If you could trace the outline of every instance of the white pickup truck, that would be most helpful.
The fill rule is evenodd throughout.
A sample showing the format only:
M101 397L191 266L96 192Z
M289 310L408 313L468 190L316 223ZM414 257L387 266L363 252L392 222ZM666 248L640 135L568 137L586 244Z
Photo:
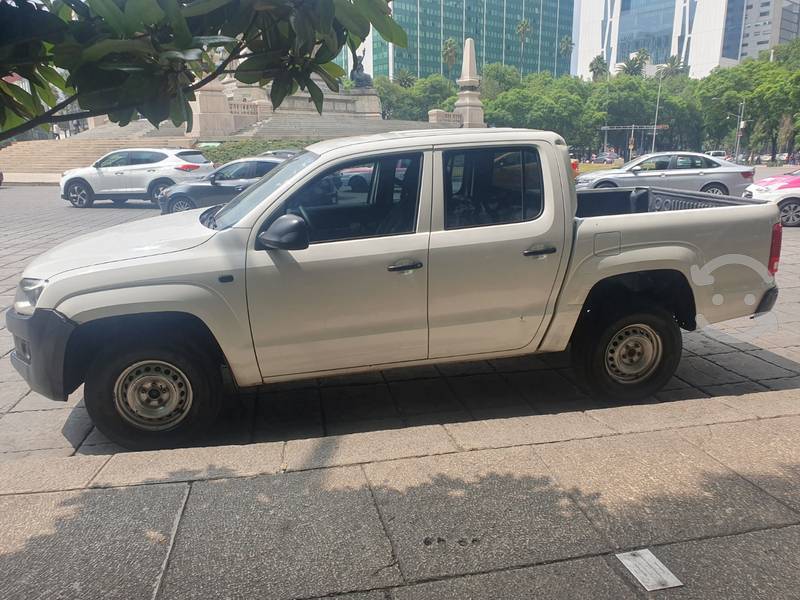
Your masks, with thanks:
M781 232L777 207L760 201L654 189L592 190L576 194L566 143L555 133L511 129L410 131L319 142L281 165L226 206L153 218L117 226L64 243L34 260L25 271L7 321L16 345L10 359L36 392L61 401L83 383L86 408L99 429L115 442L134 449L183 443L212 425L222 406L222 374L227 368L236 387L402 366L496 358L564 350L571 345L575 369L589 394L625 402L652 395L670 379L681 357L681 329L771 310L777 296L774 276L779 260Z

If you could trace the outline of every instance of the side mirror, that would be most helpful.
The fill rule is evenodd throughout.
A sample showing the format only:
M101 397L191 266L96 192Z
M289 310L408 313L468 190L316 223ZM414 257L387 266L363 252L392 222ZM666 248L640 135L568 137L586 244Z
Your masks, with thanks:
M304 219L296 215L287 214L280 217L273 222L266 231L259 233L257 238L262 247L266 249L291 250L300 250L308 248L309 244L309 236L308 225Z
M632 173L637 174L641 172L642 171L642 167L637 165L638 166L634 166L631 170Z
M217 174L215 173L211 173L208 177L209 182L213 185L216 185Z

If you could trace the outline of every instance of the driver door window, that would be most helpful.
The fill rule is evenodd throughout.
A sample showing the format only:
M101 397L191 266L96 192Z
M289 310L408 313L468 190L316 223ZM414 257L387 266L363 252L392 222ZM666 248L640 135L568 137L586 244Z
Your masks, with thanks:
M248 162L242 162L224 166L217 172L215 180L218 182L232 181L252 178L252 163Z
M294 194L275 218L282 214L294 214L302 217L308 224L311 243L331 242L352 239L409 234L415 231L419 197L421 154L397 155L351 163L331 170L317 177Z
M642 162L638 165L644 173L665 171L669 169L671 160L671 156L658 156L650 158Z
M129 175L127 171L129 163L129 152L125 151L115 152L106 156L96 163L96 176L92 182L90 182L95 193L121 193L125 191L129 188Z

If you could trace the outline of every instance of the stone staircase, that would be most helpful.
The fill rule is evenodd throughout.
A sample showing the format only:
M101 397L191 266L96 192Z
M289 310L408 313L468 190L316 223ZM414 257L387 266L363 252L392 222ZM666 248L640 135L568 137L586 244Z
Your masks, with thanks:
M243 137L273 139L298 139L298 132L302 132L300 136L304 139L328 139L346 136L363 135L403 130L413 130L448 127L457 127L457 124L432 124L427 122L373 119L336 113L319 114L306 112L295 112L280 110L270 114L271 116L237 133L235 137Z
M12 173L55 173L59 174L68 169L91 165L96 160L108 152L126 147L191 147L195 141L191 138L178 137L172 138L163 137L155 138L147 137L130 139L121 137L111 138L100 138L86 137L82 134L70 138L59 140L40 140L16 142L0 150L0 170L7 174Z

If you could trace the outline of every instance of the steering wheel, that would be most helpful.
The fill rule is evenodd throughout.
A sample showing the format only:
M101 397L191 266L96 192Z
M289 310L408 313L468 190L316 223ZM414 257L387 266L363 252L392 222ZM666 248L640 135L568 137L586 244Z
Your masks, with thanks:
M304 208L302 204L298 205L298 209L301 214L302 217L306 222L309 228L313 228L311 220L305 208Z

